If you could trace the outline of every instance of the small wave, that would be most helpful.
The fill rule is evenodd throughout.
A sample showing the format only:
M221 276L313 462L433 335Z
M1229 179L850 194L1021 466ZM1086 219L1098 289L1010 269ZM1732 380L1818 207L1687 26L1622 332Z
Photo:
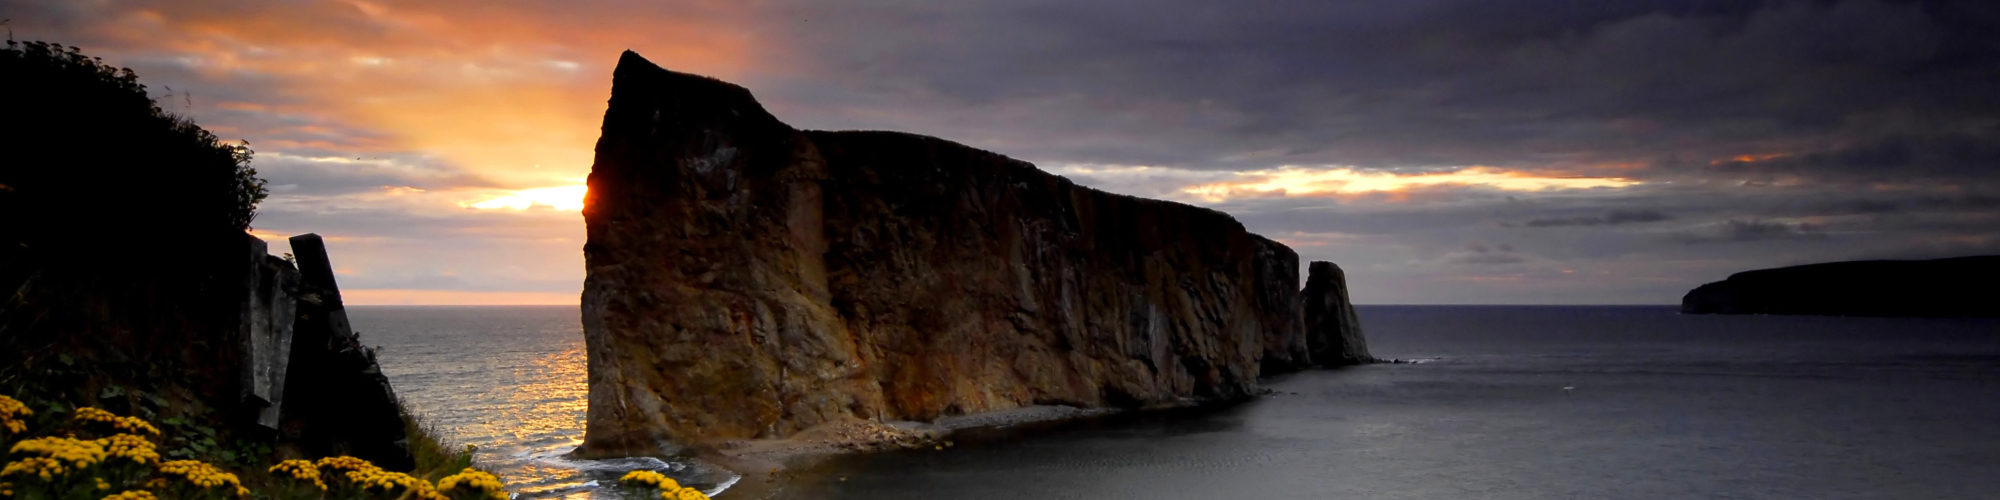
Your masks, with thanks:
M680 471L686 468L686 464L670 462L653 457L633 457L602 459L573 459L565 457L576 448L571 448L536 453L529 457L530 461L545 465L572 469L587 472L623 472L635 470Z
M557 497L565 497L571 494L593 490L599 488L599 482L594 480L581 483L567 482L536 488L525 488L511 496L516 499L531 499Z
M1401 358L1390 360L1391 363L1400 364L1420 364L1440 361L1447 358L1440 356L1436 356L1434 357Z
M711 491L704 492L704 495L711 497L716 496L725 491L741 480L743 476L739 475L733 475L729 479L719 484Z

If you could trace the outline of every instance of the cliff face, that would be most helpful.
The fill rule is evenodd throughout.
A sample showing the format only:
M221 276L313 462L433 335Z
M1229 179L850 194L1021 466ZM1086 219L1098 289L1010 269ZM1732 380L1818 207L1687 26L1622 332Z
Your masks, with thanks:
M1283 245L1250 233L1227 214L1180 204L1118 195L1085 188L1016 160L935 138L900 133L797 131L768 114L745 89L716 80L666 71L627 51L618 66L584 208L588 229L583 317L589 360L589 414L583 456L656 454L664 443L727 438L781 437L820 423L846 419L917 420L1038 404L1134 407L1250 394L1264 371L1310 364L1297 291L1298 256Z
M1690 314L1780 314L1857 316L1948 317L2000 317L2000 256L1976 256L1922 261L1861 261L1828 263L1748 271L1693 289L1683 297L1682 312Z

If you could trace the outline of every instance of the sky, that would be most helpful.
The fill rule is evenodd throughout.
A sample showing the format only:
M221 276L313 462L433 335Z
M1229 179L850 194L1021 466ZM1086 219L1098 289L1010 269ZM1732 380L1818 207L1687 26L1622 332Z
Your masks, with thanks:
M271 190L252 231L284 252L286 236L310 232L324 235L349 304L575 304L583 283L581 198L616 59L628 48L669 69L717 77L749 88L772 113L797 128L899 130L941 137L1019 158L1087 186L1220 209L1311 260L1331 260L1346 269L1355 302L1366 304L1674 304L1690 288L1742 270L1836 260L1938 258L2000 251L2000 1L1511 0L1232 1L1160 0L610 1L0 0L0 16L15 39L60 42L135 70L166 109L192 117L224 138L249 141Z

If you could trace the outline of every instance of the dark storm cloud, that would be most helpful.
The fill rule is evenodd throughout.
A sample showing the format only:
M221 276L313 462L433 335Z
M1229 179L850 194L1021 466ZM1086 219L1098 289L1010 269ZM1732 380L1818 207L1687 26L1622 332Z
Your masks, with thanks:
M1708 243L1748 242L1763 240L1824 237L1824 228L1816 224L1753 220L1727 220L1709 227L1674 234L1673 238L1678 241L1691 244Z
M1724 176L1745 177L1768 177L1776 175L1793 175L1835 179L1886 182L1908 181L1916 179L1939 180L1992 181L2000 172L2000 135L1990 131L1979 133L1954 132L1930 135L1900 134L1854 145L1762 159L1729 160L1713 163L1709 169Z
M712 74L747 86L781 119L805 128L901 130L943 137L1031 161L1090 186L1217 207L1312 258L1340 261L1362 302L1671 302L1689 287L1746 269L1852 258L1921 258L2000 249L2000 75L2000 2L1965 0L1420 0L1328 1L1059 0L666 2L254 2L245 0L98 2L0 0L0 12L22 27L108 50L149 81L196 89L188 111L226 137L257 137L258 167L277 189L258 225L354 236L344 256L372 252L370 271L352 279L382 288L506 290L514 280L542 290L561 288L543 272L449 274L439 269L475 262L490 270L532 261L577 272L580 223L567 219L396 204L384 189L532 188L495 167L515 157L492 148L567 133L552 149L587 152L618 48L632 48L671 69ZM1284 166L1443 173L1477 165L1526 177L1616 177L1640 184L1610 189L1514 191L1462 184L1323 196L1274 193L1219 201L1190 196L1185 188ZM568 62L571 73L512 81L569 98L494 92L492 78L538 74L544 60ZM482 124L520 115L525 133L461 140ZM404 72L380 73L355 69L374 57L401 58ZM455 97L458 107L406 108ZM442 124L389 112L459 118ZM366 103L392 103L372 114L353 110Z
M1975 139L1993 137L2000 54L1985 28L1996 16L1987 2L1645 2L1429 0L1388 2L1266 2L1226 5L1192 2L1036 2L908 3L804 6L783 34L807 49L784 59L835 81L836 93L819 80L774 88L812 126L841 127L922 124L925 132L956 137L1029 159L1210 168L1286 164L1347 164L1378 168L1481 164L1526 168L1591 166L1599 163L1694 164L1743 155L1803 152L1816 146L1949 131Z
M1548 227L1615 225L1619 224L1657 222L1672 220L1671 216L1657 211L1647 210L1613 210L1602 215L1540 218L1532 219L1516 224L1503 222L1503 225L1537 228Z

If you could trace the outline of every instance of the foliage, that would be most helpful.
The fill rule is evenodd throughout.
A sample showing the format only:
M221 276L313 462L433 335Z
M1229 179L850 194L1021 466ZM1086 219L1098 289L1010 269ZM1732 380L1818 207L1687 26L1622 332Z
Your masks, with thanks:
M247 230L268 190L250 164L253 152L246 143L228 144L185 117L162 110L129 68L116 68L73 47L53 43L8 41L0 56L0 148L0 161L9 165L0 171L0 212L36 215L0 220L0 244L40 249L49 257L102 256L116 250L100 248L112 237L178 237Z
M157 449L160 429L140 418L118 415L93 407L78 408L58 424L37 431L27 424L38 412L10 397L0 395L0 448L7 450L4 468L0 468L0 498L11 500L231 500L244 499L369 500L507 500L505 486L494 475L465 466L435 483L410 474L383 470L364 460L345 456L308 460L287 460L244 476L203 460L163 460Z
M405 431L415 465L413 473L433 478L471 468L475 448L469 445L461 447L455 445L434 425L425 421L422 417L410 410L406 403L398 400L398 406L405 425Z
M674 480L656 472L644 470L636 470L628 473L620 479L620 484L633 493L629 498L644 498L656 493L661 500L709 500L707 496L699 490L691 487L682 487Z

